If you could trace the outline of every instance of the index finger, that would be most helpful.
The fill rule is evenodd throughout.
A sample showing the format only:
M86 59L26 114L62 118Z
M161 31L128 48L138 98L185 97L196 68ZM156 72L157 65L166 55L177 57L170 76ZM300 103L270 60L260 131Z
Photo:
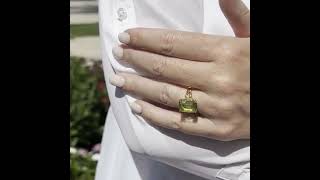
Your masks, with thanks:
M167 29L145 28L135 28L133 29L129 29L124 32L119 34L119 41L130 46L134 48L141 49L159 54L190 60L199 61L213 61L218 57L219 49L222 45L223 39L228 38L223 36L217 36L191 32L171 30Z

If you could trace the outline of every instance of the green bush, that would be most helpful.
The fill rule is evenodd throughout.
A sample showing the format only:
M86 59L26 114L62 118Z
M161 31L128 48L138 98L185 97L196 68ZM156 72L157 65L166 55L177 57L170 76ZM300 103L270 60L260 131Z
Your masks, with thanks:
M90 155L84 156L82 156L78 154L70 154L70 180L93 180L94 178L96 166L97 162L92 160Z
M92 148L93 145L101 142L102 133L106 115L106 109L108 108L109 104L107 97L104 80L102 68L100 63L95 63L92 67L85 66L84 60L80 58L71 57L70 66L70 147L80 147L88 149Z

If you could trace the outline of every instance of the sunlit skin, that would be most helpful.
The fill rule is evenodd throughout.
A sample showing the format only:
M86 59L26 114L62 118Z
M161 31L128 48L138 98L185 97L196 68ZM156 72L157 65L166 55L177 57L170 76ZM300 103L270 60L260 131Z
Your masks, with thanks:
M136 102L130 104L133 112L140 115L147 121L153 124L185 133L225 141L250 138L250 12L240 0L219 0L220 8L234 31L235 37L213 35L164 29L139 28L129 29L119 35L119 39L123 44L113 48L114 56L121 64L125 64L135 69L140 75L125 73L120 73L110 78L110 83L139 98ZM198 114L189 114L180 113L178 109L179 100L185 97L186 91L188 86L192 87L192 98L197 101Z

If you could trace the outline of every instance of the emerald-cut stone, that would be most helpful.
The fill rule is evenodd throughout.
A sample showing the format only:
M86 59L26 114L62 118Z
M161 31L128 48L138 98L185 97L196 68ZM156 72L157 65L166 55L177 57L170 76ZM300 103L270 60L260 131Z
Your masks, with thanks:
M185 113L197 113L197 105L196 101L191 98L185 98L187 99L183 99L179 100L179 111Z

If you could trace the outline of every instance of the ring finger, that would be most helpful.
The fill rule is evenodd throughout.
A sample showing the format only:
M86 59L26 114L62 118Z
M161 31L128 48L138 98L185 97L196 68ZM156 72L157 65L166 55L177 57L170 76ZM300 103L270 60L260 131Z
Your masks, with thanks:
M121 88L127 92L142 98L145 98L151 101L165 105L171 107L178 108L179 100L185 97L186 89L170 84L164 82L160 82L150 79L136 75L124 73L120 73L110 78L110 83L116 86ZM197 102L199 113L205 115L204 106L210 102L206 102L210 99L205 93L196 90L192 92L193 97Z

